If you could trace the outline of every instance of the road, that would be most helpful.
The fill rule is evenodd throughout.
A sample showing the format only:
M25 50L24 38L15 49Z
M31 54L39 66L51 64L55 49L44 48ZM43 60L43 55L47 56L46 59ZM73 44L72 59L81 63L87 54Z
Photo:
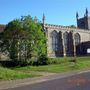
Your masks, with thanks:
M85 72L87 73L82 73L80 74L67 77L63 78L57 79L52 80L39 83L30 85L28 85L20 87L9 89L6 90L90 90L90 72Z

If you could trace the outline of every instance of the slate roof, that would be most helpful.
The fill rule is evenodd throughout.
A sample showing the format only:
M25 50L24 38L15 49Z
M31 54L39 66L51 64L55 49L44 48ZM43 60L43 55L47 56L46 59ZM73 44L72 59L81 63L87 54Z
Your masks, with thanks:
M3 32L5 28L5 25L1 24L0 25L0 32Z

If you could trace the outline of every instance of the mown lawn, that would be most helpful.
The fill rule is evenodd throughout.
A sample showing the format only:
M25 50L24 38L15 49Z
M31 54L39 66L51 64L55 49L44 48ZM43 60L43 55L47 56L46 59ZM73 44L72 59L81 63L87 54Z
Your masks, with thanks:
M70 57L68 58L65 59L65 61L64 58L59 59L61 58L57 59L60 60L61 60L61 63L59 64L55 64L40 66L32 66L20 67L10 68L6 68L0 67L0 80L8 80L19 79L22 78L20 79L25 78L29 78L37 76L41 76L43 72L47 73L45 72L52 73L58 73L71 71L76 70L85 70L90 69L90 57L78 57L76 58L77 62L76 63L70 62L68 61L73 58ZM64 61L62 62L63 59Z
M25 72L23 71L28 72L34 71L37 72L46 72L57 73L69 71L75 70L79 70L90 69L90 57L78 57L76 60L78 61L75 63L67 61L73 58L67 58L66 61L65 61L60 64L55 64L40 66L30 66L19 68L14 68L14 70L19 71Z
M26 73L24 70L23 72L18 70L13 70L9 68L0 67L0 81L3 80L11 80L20 79L32 77L37 76L41 76L37 73Z

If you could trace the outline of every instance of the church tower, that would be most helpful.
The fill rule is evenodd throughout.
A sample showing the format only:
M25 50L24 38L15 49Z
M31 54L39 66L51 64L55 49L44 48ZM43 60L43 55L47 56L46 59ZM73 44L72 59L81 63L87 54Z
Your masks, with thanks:
M42 22L43 30L45 30L45 15L43 13Z
M76 18L78 21L79 16L77 11L76 14Z
M77 27L82 29L86 29L90 30L90 17L88 15L88 10L87 7L84 15L84 17L80 18L79 17L78 13L76 13L77 25Z

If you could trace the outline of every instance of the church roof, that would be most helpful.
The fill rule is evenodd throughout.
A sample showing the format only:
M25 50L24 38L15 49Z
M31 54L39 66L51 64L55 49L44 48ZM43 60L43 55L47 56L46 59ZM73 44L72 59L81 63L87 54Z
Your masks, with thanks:
M0 25L0 32L3 32L5 28L5 25L1 24Z

